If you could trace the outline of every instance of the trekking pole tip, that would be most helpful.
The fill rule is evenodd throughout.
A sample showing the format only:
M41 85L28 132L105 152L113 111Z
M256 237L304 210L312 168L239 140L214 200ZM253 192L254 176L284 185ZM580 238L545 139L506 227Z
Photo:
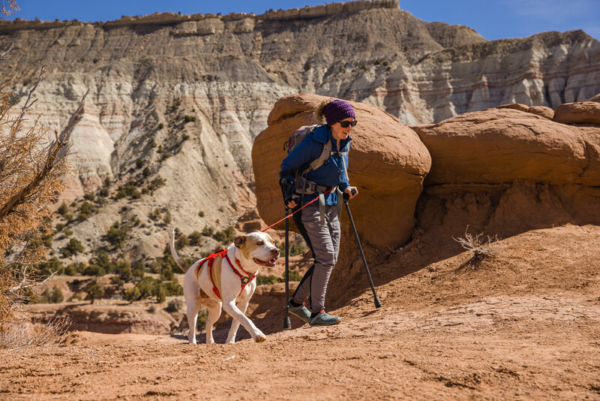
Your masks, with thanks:
M378 308L382 307L382 304L378 297L377 296L374 298L374 302L377 309Z
M290 317L288 316L286 316L284 320L284 329L289 330L291 329L291 324Z

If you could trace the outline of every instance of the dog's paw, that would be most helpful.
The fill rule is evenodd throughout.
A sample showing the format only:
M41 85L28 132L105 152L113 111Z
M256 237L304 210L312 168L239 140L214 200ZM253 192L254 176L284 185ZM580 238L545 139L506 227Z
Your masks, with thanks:
M267 341L266 340L266 336L262 333L260 334L258 334L255 338L255 342L259 343Z

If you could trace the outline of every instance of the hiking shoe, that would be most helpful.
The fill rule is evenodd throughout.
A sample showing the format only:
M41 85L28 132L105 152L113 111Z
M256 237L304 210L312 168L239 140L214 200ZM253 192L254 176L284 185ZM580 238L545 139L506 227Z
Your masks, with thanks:
M318 314L318 315L313 318L310 319L309 324L312 326L322 326L335 325L340 323L341 322L341 318L329 315L323 310L321 310Z
M297 317L301 320L306 323L309 323L310 318L311 314L307 308L303 304L299 306L295 307L288 301L288 312Z

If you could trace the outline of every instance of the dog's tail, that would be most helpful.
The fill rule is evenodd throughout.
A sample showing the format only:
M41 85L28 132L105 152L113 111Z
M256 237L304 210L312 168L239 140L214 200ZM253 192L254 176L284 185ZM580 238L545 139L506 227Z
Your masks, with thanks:
M170 246L171 253L176 263L183 271L183 272L187 272L189 268L189 267L184 264L179 257L176 251L175 246L175 232L173 229L171 237Z

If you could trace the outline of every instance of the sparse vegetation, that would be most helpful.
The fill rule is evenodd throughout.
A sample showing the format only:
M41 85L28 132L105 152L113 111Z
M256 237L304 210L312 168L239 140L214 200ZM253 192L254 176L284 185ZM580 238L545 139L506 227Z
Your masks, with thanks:
M95 300L102 297L102 295L103 297L105 292L103 287L101 287L98 283L95 279L91 281L83 288L83 290L87 295L86 299L89 299L91 302L91 304L94 304Z
M171 314L181 312L184 308L185 304L183 300L179 298L176 298L169 300L167 307L164 309Z
M189 239L185 234L181 234L175 243L175 246L177 250L183 249L184 248L190 245L190 241Z
M466 250L471 257L470 262L477 262L485 260L487 258L495 258L498 254L498 250L495 245L498 241L498 237L497 235L493 237L487 236L482 233L475 235L469 233L467 225L464 238L452 238L457 242Z
M85 201L81 206L79 209L79 216L78 216L80 220L87 220L92 213L93 213L93 209L92 204L88 203L90 202Z
M59 208L58 207L57 211L60 215L65 216L66 213L68 213L69 209L67 204L63 201Z
M196 121L196 117L195 116L185 115L184 117L184 121L185 123L194 122Z
M233 241L235 237L235 230L232 226L228 226L225 230L219 231L213 234L212 237L216 240L224 244L225 244L229 243Z
M72 238L67 244L63 250L63 255L64 257L68 257L72 255L76 255L80 252L84 252L85 250L84 246L82 244L78 239L74 238Z
M189 240L189 245L194 246L198 246L202 245L203 240L201 232L195 231L188 236Z
M120 224L118 221L115 221L108 231L106 236L109 243L117 248L121 248L125 242L128 236L129 226Z

